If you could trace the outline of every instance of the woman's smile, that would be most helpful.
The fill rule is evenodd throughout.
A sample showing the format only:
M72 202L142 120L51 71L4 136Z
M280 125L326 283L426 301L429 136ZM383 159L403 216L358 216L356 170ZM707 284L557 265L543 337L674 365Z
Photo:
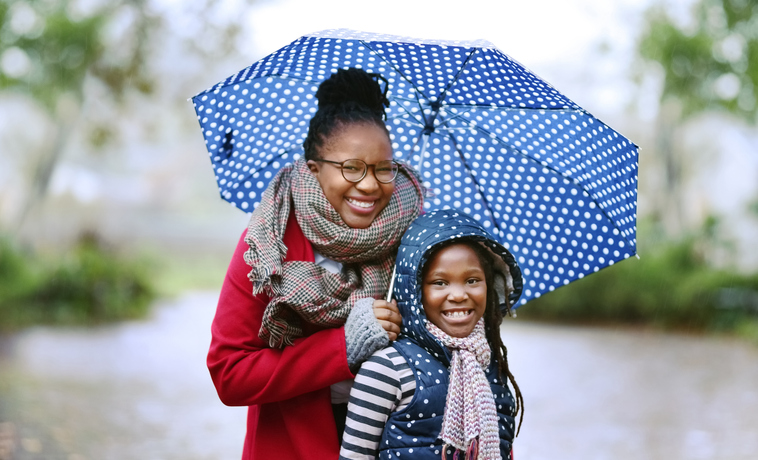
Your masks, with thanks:
M389 202L394 190L394 182L382 183L376 180L374 166L370 166L363 179L358 182L349 182L343 176L340 166L332 163L313 161L309 161L308 166L319 182L326 198L338 213L346 225L353 228L368 228ZM343 162L350 159L362 160L368 165L375 165L381 161L392 160L392 147L386 131L377 125L369 123L353 123L342 126L325 145L320 153L320 159L336 162Z
M376 204L377 200L371 200L369 201L356 199L347 197L346 200L348 203L359 208L370 211Z

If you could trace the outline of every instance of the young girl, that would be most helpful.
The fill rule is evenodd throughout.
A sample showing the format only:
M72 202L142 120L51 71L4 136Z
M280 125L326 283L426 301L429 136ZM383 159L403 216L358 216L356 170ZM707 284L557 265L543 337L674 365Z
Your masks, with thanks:
M340 456L345 459L403 458L424 459L510 459L515 416L523 406L521 394L508 368L506 350L501 341L499 328L503 312L508 313L522 292L521 272L511 253L497 242L472 218L454 209L427 213L417 218L403 236L396 261L397 275L394 293L403 318L400 338L391 346L375 353L360 369L351 391L346 426ZM510 380L517 395L513 398L506 379Z

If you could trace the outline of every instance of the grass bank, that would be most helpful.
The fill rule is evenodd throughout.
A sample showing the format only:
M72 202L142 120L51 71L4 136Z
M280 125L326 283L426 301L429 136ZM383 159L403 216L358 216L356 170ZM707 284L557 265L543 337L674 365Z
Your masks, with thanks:
M8 238L0 238L0 330L14 330L37 324L87 325L143 317L147 312L151 301L155 298L156 292L152 278L156 268L144 258L128 257L106 246L96 236L89 234L83 236L72 250L59 257L43 257L21 247Z
M728 270L714 269L707 264L699 249L702 242L695 238L690 238L675 244L656 244L639 258L628 259L556 290L530 302L517 311L520 318L563 323L604 324L632 324L650 326L668 330L733 334L747 338L758 343L758 274L747 275Z
M721 333L740 336L758 343L758 274L746 275L727 270L714 270L702 255L702 248L707 246L701 237L693 237L674 244L647 237L641 259L626 260L533 300L518 310L518 318L552 322L584 324L627 324L701 333ZM7 238L0 238L0 331L14 330L37 324L89 325L143 317L148 313L150 304L157 296L169 297L190 289L220 289L230 254L217 254L152 257L125 254L107 246L92 235L85 235L72 250L57 258L37 255L20 247Z

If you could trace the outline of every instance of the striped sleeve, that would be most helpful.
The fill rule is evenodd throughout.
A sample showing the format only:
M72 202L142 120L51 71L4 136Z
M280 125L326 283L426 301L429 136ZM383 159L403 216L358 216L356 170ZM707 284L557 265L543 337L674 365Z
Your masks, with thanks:
M405 408L410 402L415 392L415 379L407 362L394 348L390 347L376 352L364 363L356 376L349 398L347 419L339 459L350 460L360 459L365 460L377 458L379 444L386 421L391 413Z

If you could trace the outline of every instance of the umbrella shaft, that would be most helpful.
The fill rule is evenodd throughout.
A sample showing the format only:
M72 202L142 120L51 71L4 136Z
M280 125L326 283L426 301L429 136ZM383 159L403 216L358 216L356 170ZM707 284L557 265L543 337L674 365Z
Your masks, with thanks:
M391 301L393 292L396 274L396 267L393 267L393 271L391 277L390 285L389 285L386 297L386 301L389 302Z
M428 134L423 134L423 142L420 154L419 153L419 158L418 163L416 167L418 173L420 177L422 172L423 159L427 148L430 135Z

